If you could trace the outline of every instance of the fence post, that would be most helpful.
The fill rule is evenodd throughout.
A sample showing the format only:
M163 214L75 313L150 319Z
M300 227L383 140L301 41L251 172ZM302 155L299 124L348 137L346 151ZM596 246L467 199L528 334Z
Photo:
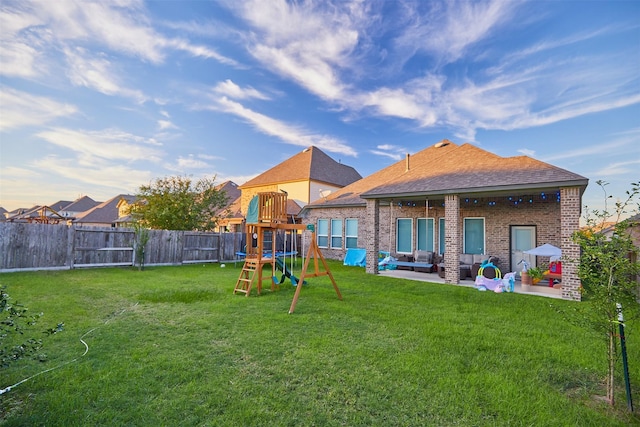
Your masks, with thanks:
M74 269L75 237L75 224L72 223L68 228L67 260L67 264L69 267L69 269Z

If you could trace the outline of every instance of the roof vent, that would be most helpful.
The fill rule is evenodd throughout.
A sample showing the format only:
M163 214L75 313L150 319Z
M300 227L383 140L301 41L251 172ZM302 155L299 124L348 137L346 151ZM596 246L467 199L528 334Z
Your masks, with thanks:
M409 171L410 169L410 155L408 152L406 155L406 171Z
M305 153L309 151L311 149L309 148L305 148L303 151L303 153Z
M439 142L434 145L435 148L440 148L449 145L449 142L445 140Z

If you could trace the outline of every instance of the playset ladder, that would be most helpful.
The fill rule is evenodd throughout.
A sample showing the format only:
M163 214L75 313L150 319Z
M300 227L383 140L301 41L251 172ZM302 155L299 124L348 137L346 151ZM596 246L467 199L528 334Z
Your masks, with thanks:
M258 263L254 260L246 259L244 263L239 277L234 290L234 294L238 292L245 293L246 296L249 296L251 290L252 284L255 278L256 273L258 270Z
M249 296L254 283L257 282L257 292L259 296L261 292L263 280L267 279L271 284L271 290L274 291L279 288L279 285L274 282L273 275L265 276L263 278L263 268L264 264L268 264L274 262L268 258L257 259L259 258L246 258L242 269L234 290L234 294L237 292L245 293L245 296ZM268 272L271 273L271 268Z

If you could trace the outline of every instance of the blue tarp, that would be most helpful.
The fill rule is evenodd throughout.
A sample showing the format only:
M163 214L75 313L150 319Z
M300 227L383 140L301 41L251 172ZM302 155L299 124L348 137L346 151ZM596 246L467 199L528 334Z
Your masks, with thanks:
M349 266L355 266L366 267L366 249L360 249L348 248L344 260L344 265Z

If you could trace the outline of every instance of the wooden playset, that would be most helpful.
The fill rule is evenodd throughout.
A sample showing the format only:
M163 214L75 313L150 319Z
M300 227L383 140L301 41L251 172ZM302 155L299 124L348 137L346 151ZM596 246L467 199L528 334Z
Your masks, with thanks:
M340 301L342 296L322 254L317 245L314 225L288 224L286 211L287 197L285 193L270 192L266 193L260 193L252 200L253 208L250 204L250 211L257 208L257 216L247 213L246 231L247 241L244 264L234 289L234 293L244 293L248 298L255 282L258 296L262 290L263 280L267 278L271 283L271 290L275 291L280 285L276 279L277 255L276 234L277 230L294 231L311 231L310 245L298 280L291 275L292 283L297 284L293 300L289 310L289 314L293 313L306 277L329 276ZM263 268L266 263L271 265L270 276L263 276ZM313 272L308 272L309 264L311 257L314 261ZM320 271L318 260L322 263L324 271Z

